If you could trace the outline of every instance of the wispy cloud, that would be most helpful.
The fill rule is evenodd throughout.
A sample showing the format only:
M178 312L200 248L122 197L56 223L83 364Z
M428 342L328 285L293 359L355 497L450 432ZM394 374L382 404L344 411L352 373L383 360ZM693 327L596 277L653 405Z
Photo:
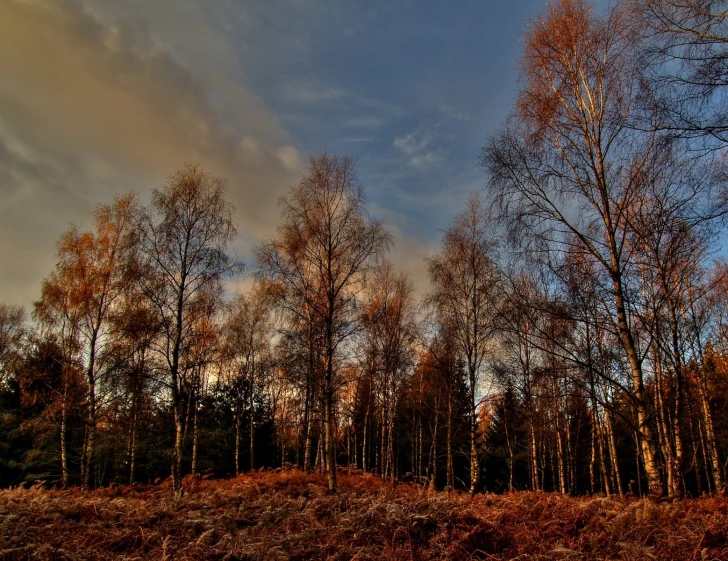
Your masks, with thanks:
M395 138L393 144L398 150L408 158L408 164L413 167L419 169L427 168L441 161L442 157L442 150L435 145L437 137L437 131L439 127L436 126L415 131Z
M286 98L290 101L303 104L317 104L325 102L329 102L343 98L345 94L343 90L333 87L318 86L310 82L297 82L288 86L286 93Z
M383 126L385 123L384 119L377 117L355 117L347 120L343 122L343 125L348 127L377 128Z

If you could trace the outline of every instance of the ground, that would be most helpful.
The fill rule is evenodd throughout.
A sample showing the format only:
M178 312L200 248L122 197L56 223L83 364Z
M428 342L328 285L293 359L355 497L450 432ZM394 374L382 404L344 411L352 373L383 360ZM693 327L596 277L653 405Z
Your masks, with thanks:
M460 559L578 560L582 559L669 560L728 560L728 498L708 497L673 502L597 497L571 497L545 493L521 492L502 495L476 495L434 492L412 484L390 485L371 475L340 473L340 493L328 495L324 476L292 470L254 473L223 481L186 477L184 497L175 500L168 482L155 486L116 486L84 493L77 489L51 490L38 486L0 491L0 560L98 560L117 559L210 560L399 559L407 560Z

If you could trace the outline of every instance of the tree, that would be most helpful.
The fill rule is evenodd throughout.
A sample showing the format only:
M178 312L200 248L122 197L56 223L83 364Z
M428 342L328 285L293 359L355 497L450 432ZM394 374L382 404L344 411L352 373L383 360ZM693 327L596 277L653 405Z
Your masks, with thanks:
M23 341L26 331L24 325L25 314L23 308L0 303L0 388L4 385L14 373L21 355Z
M457 342L458 351L465 360L467 372L470 425L470 492L475 493L478 484L480 471L477 441L477 408L480 400L479 387L482 381L485 364L496 329L499 276L495 262L496 243L490 235L486 209L482 201L475 195L469 199L466 210L455 218L453 226L447 229L443 237L441 253L428 260L428 269L433 288L429 300L450 328L452 335Z
M636 30L641 39L644 73L654 86L654 100L664 118L661 127L673 134L706 140L709 146L722 146L728 139L727 101L724 91L728 83L728 13L726 0L632 0L631 5L636 15Z
M128 264L135 247L135 222L137 215L137 203L132 194L114 200L114 204L97 206L94 217L95 232L82 232L75 226L62 235L57 245L58 263L55 270L43 283L41 300L35 303L35 314L40 321L74 333L73 338L77 338L82 352L74 358L83 364L87 389L86 432L81 465L82 488L89 488L94 452L98 408L97 387L105 372L105 366L99 359L108 340L109 320L115 305L128 286L130 269ZM67 360L74 360L68 355Z
M232 395L235 423L235 464L236 476L240 471L240 457L239 448L243 415L247 409L249 424L249 470L255 470L255 420L256 400L260 401L265 371L271 361L271 344L273 333L271 322L271 299L262 283L256 283L249 293L239 295L233 303L231 313L225 325L225 343L224 356L229 363L225 382Z
M689 159L681 158L683 147L678 140L661 136L654 127L646 131L635 129L635 114L642 110L637 101L646 93L635 64L636 58L626 10L618 6L599 17L583 0L563 0L550 6L543 18L529 29L522 63L524 83L516 108L505 125L483 148L482 163L491 178L490 186L514 231L535 250L562 251L576 244L596 261L598 269L608 277L611 290L610 314L632 373L630 396L638 417L638 438L651 492L663 491L645 384L644 363L647 347L640 342L635 314L639 284L634 252L629 250L628 240L638 226L633 219L638 208L660 196L659 204L666 209L678 209L693 222L720 215L721 210L710 205L721 200L709 175L699 177ZM660 118L652 113L642 113L641 123ZM685 174L679 177L673 172L685 168Z
M338 383L336 362L343 345L355 330L352 320L356 298L364 285L365 276L390 244L391 238L380 222L369 220L366 214L364 192L357 179L351 158L325 155L311 156L307 175L281 201L283 223L279 228L277 237L258 247L257 258L263 272L283 287L282 299L287 309L305 321L322 327L321 359L323 376L324 449L327 466L329 491L333 493L337 490L334 430L334 399Z
M374 273L365 295L360 320L362 324L367 354L373 362L371 368L378 389L381 408L381 440L382 478L394 478L394 450L395 414L404 381L414 365L414 346L417 334L417 326L414 315L414 305L412 299L412 283L405 274L396 274L390 262L386 260Z
M137 451L140 428L144 410L157 385L152 374L153 362L150 358L152 345L159 332L159 322L147 299L133 286L124 295L124 301L113 316L113 338L111 352L115 358L118 383L122 389L122 408L128 408L128 420L129 424L128 445L129 483L134 484L137 461Z
M189 348L196 323L211 312L210 305L218 301L223 277L239 272L242 267L227 254L227 246L235 237L236 231L232 218L233 208L226 199L227 180L207 174L200 165L187 165L170 177L162 188L153 190L151 209L143 213L140 220L140 247L141 289L154 308L160 323L161 336L155 348L163 359L169 376L169 386L175 426L175 436L172 463L172 472L175 495L180 496L185 414L183 394L183 375L189 358L184 351Z

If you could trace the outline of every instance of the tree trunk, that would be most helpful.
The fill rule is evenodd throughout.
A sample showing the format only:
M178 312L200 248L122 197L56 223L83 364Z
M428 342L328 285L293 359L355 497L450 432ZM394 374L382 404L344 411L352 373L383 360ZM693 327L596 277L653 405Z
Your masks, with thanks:
M66 374L64 371L63 386L63 391L61 405L60 436L61 471L61 484L64 489L68 483L68 468L67 445L67 438L68 396L68 383L66 378Z
M559 390L554 379L553 387L555 396L554 401L555 432L556 440L557 464L559 484L559 490L561 494L568 494L565 463L564 442L563 444L564 437L561 424L561 417L558 394Z
M529 411L528 420L529 418L529 455L530 463L531 481L532 489L535 491L539 490L541 486L538 467L538 451L535 426L533 411ZM528 407L532 410L532 405Z
M333 298L329 295L329 316L326 322L326 352L324 401L325 449L327 463L328 487L329 493L333 494L337 492L338 488L337 482L336 461L334 426L334 373L333 369L334 351L334 340L333 323L334 303Z
M514 456L513 445L511 441L509 428L508 425L508 408L505 402L501 402L501 406L503 415L503 424L508 452L507 464L509 469L508 488L509 492L513 492L514 472Z
M717 448L711 409L708 394L708 388L705 374L701 373L697 384L700 401L709 459L712 467L712 474L716 490L720 492L724 492L724 484L720 462Z
M611 230L611 224L607 224L607 232L612 268L611 272L620 341L629 361L632 377L633 394L638 423L638 442L644 462L645 472L647 477L650 494L661 495L663 491L661 475L656 460L656 451L651 428L650 429L642 366L628 321L622 286L621 270L613 232Z
M367 408L365 413L363 429L362 444L362 468L364 473L367 473L369 465L368 437L370 421L371 395L371 391L367 401ZM371 381L370 383L370 389L371 387Z
M469 398L470 420L470 486L469 493L475 494L479 481L480 469L477 446L477 428L475 384L476 380L475 372L471 368L470 377L470 394Z
M448 412L447 423L446 446L446 465L447 471L446 475L447 481L447 486L450 491L454 490L454 476L453 453L453 396L451 390L448 394Z
M133 484L135 479L136 450L137 440L138 407L138 398L135 394L132 398L132 414L130 430L129 445L129 485Z
M596 416L594 412L595 405L592 402L591 430L590 455L589 470L590 494L594 495L596 491L596 472L597 450L597 431Z
M191 467L191 472L194 476L197 472L198 448L198 404L196 398L193 407L193 413L192 411L193 419L192 423L193 425L193 435Z
M624 497L624 489L619 470L616 442L614 431L612 412L608 410L605 413L605 425L609 446L609 451L616 489L620 497Z
M240 450L241 428L242 422L240 410L240 406L236 407L235 418L235 472L236 478L240 473Z
M600 426L598 440L599 447L600 467L601 477L604 483L604 487L607 497L610 497L612 492L611 479L611 475L607 468L606 459L606 449L604 443L604 432Z
M437 468L437 437L439 414L439 394L438 392L435 402L435 414L434 425L432 435L432 439L429 458L431 466L430 473L430 487L432 490L436 490Z
M314 399L315 361L312 319L307 304L308 322L307 328L308 346L308 365L306 383L306 392L304 406L304 458L303 467L304 471L309 471L311 467L312 440L313 436L311 428L312 422L312 411Z
M86 424L86 437L83 450L82 467L82 488L88 491L90 482L90 473L92 469L96 430L96 405L95 384L96 382L95 369L96 335L95 332L91 339L89 347L89 363L87 369L86 375L88 386L88 404Z
M181 497L183 493L182 488L182 458L184 433L183 412L181 409L181 404L174 408L175 434L175 443L172 458L172 473L174 493L177 498Z
M249 421L250 422L249 431L249 468L252 473L255 469L255 424L253 404L253 400L251 397ZM251 389L251 395L252 393L252 387Z

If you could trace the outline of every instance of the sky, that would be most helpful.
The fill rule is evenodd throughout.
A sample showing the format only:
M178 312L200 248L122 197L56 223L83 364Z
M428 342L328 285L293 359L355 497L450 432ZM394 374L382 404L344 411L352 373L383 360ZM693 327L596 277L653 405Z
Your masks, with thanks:
M30 309L40 294L41 282L55 267L55 243L71 223L90 229L93 208L133 189L145 203L151 192L186 163L201 162L208 172L228 178L239 234L234 250L251 266L250 251L260 240L276 234L279 198L302 178L309 154L324 152L353 156L372 217L386 221L397 243L390 256L396 266L409 272L420 295L427 289L424 258L436 252L441 236L470 193L482 189L486 180L478 165L479 149L509 113L516 93L522 33L545 7L545 0L369 1L276 0L2 0L0 8L0 301Z

